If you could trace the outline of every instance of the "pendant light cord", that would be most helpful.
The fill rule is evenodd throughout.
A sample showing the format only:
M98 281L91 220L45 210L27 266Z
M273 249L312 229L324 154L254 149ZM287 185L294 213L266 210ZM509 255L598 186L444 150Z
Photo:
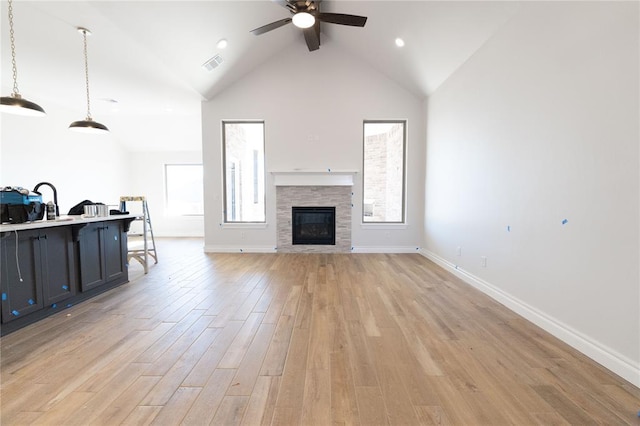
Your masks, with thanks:
M86 85L87 107L87 120L90 121L92 120L90 110L90 104L89 81L88 63L87 36L87 31L83 29L82 31L83 35L84 45L84 50L85 72Z
M15 40L13 24L13 15L12 0L8 0L8 10L9 26L10 40L12 59L13 85L13 96L19 95L17 80L17 68L16 61L15 44Z
M20 268L18 252L19 240L18 234L17 230L14 230L15 238L15 258L18 276L20 282L23 282L23 278L21 274L21 270Z

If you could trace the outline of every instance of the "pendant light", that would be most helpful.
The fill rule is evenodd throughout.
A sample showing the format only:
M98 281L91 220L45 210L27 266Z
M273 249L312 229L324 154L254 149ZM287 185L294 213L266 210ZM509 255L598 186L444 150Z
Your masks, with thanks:
M45 116L46 114L42 107L23 98L19 93L17 81L17 71L15 47L15 41L13 25L13 15L12 0L8 0L8 11L9 27L10 41L12 60L13 86L13 91L11 95L6 97L0 97L0 111L19 115L34 116Z
M83 35L84 47L85 72L87 104L87 116L85 120L76 121L70 124L69 129L79 132L88 133L96 133L96 134L109 132L109 129L104 125L93 120L91 116L90 109L89 82L88 64L87 43L87 35L91 35L90 31L82 27L78 27L77 30Z

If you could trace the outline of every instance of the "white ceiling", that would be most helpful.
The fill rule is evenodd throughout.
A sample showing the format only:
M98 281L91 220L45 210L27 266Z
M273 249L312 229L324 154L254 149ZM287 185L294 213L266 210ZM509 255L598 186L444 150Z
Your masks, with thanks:
M44 106L50 102L77 111L77 119L83 119L86 112L82 37L75 29L81 25L93 32L88 41L91 100L91 113L97 121L123 123L111 131L124 133L120 139L133 150L148 149L139 139L130 137L137 132L129 128L143 117L158 121L184 117L199 123L200 101L208 99L284 49L306 49L302 33L291 24L257 37L249 33L252 29L289 16L288 11L272 1L218 1L212 0L190 1L13 1L19 88L23 96ZM323 11L363 15L369 18L364 29L322 23L321 49L342 49L393 79L418 97L428 96L514 15L520 5L514 2L324 0L321 6ZM2 95L7 97L12 87L7 18L7 2L3 0L1 17ZM216 54L220 54L225 61L211 73L202 69L200 65ZM216 49L216 42L223 38L230 42L225 50ZM407 45L398 49L393 42L396 37L402 37ZM117 105L104 99L118 100Z

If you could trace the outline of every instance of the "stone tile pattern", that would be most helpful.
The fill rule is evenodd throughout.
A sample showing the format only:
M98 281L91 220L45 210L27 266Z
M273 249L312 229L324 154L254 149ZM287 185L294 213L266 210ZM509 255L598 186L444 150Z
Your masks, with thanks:
M346 253L351 252L352 194L352 188L348 186L277 186L276 191L277 217L277 251L285 253ZM292 245L292 210L292 206L313 207L336 207L336 245Z

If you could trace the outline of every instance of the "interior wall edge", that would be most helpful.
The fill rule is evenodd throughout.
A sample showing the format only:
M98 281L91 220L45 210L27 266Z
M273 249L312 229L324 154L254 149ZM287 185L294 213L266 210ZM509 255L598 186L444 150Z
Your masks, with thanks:
M554 336L604 367L640 388L640 367L627 357L607 347L589 336L583 334L542 311L524 302L486 281L465 270L458 267L435 253L425 249L420 249L419 253L491 298Z

